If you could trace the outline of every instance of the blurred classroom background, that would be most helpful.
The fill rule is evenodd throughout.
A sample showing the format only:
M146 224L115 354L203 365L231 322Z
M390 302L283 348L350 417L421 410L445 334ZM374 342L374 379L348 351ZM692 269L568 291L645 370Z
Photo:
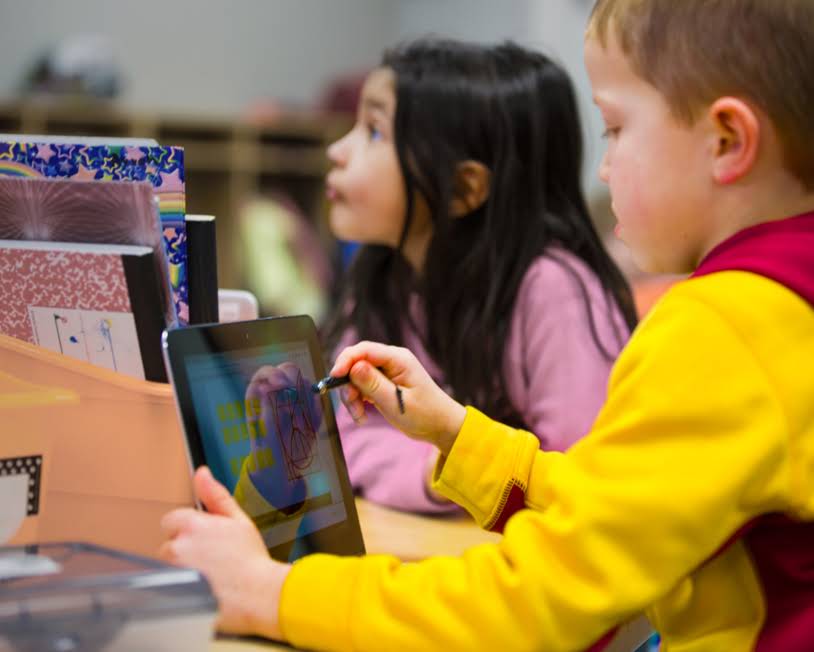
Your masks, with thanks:
M259 298L261 315L308 312L320 320L330 304L339 271L348 258L327 230L323 179L328 167L324 148L351 125L356 92L366 71L376 65L384 48L417 36L437 35L484 42L510 39L546 52L567 67L577 88L585 134L585 188L603 232L612 224L607 196L595 173L603 150L601 120L592 103L582 60L583 30L593 2L589 0L514 0L502 4L487 0L143 0L135 4L105 0L74 0L71 4L49 0L0 0L0 132L148 138L185 148L187 212L216 215L219 287L248 289ZM615 248L625 269L631 269L621 248Z

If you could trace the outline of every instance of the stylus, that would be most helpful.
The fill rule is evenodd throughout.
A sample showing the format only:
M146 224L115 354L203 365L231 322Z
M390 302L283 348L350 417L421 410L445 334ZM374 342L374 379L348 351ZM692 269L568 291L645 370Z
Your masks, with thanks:
M350 383L350 378L348 374L344 376L338 377L328 376L317 382L312 385L312 391L321 395L325 394L330 390L344 385ZM395 390L398 403L399 410L401 414L405 414L405 409L401 387L396 386Z
M339 377L327 376L312 385L312 392L323 395L332 389L340 387L350 383L350 375L345 375ZM382 370L380 366L379 368L380 372Z
M350 383L350 375L344 375L346 376L336 377L328 376L320 380L312 385L312 391L321 395L326 394L329 390L340 387L349 383Z

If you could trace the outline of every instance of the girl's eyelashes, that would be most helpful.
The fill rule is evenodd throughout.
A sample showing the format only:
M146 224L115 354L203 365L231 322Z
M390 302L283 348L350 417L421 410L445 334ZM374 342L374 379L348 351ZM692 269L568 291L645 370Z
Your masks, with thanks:
M381 130L374 124L368 122L367 127L369 139L372 141L376 141L381 140L382 136Z
M606 139L617 136L621 128L615 127L607 127L602 134L602 138Z

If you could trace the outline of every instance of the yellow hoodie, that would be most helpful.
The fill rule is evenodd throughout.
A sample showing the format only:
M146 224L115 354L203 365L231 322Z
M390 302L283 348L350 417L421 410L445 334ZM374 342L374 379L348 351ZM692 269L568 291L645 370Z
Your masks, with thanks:
M459 558L434 558L418 563L402 563L391 557L340 558L317 554L296 562L283 587L279 615L284 636L298 647L341 650L581 650L598 642L620 624L644 609L663 638L664 651L777 649L792 650L814 649L814 614L814 524L814 309L802 296L761 275L729 270L676 284L641 324L614 367L607 401L590 434L565 453L540 452L536 436L495 423L472 408L448 458L439 462L434 486L464 507L486 528L507 521L502 543L475 547Z

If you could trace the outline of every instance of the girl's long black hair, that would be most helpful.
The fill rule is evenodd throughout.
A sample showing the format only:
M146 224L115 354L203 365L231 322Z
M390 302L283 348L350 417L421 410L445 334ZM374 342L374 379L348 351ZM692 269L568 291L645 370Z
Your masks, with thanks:
M624 277L604 249L591 220L581 188L582 138L573 87L566 72L544 55L507 43L490 47L445 40L419 40L386 52L381 63L396 74L395 142L407 197L407 212L402 237L404 243L417 194L426 200L434 226L423 272L415 274L398 249L371 245L362 247L351 266L337 310L328 328L328 341L333 347L350 327L361 338L403 345L405 328L414 329L441 370L456 400L476 406L494 418L525 426L508 398L503 371L504 352L519 287L532 261L544 254L557 258L551 246L572 252L596 274L609 298L609 312L615 303L631 331L637 322L631 291ZM491 171L490 193L483 205L464 217L452 217L447 210L455 193L455 167L464 160L477 160ZM582 287L586 313L596 345L609 359L614 355L599 340L587 291L576 271L562 258L557 259ZM412 296L418 296L426 319L426 328L416 328L409 311ZM620 344L628 334L618 333Z

